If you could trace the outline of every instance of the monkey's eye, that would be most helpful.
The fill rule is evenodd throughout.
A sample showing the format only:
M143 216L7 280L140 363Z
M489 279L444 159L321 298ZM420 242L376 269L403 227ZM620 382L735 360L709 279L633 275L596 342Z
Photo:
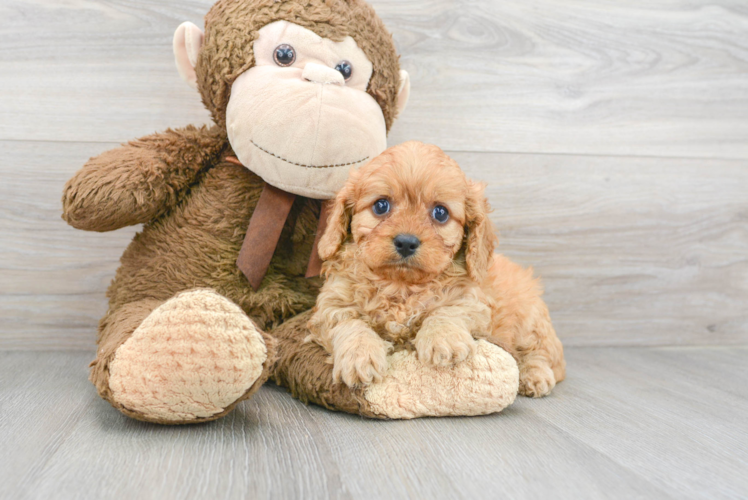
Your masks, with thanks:
M347 82L352 76L353 68L350 62L344 60L339 63L335 68L335 70L339 71Z
M390 202L386 199L383 198L378 200L373 204L372 208L373 212L377 215L384 215L390 211Z
M275 62L280 66L285 67L292 65L295 61L296 57L295 51L293 47L287 44L282 44L275 48L273 57Z
M432 217L437 221L441 223L445 223L449 218L449 213L446 207L441 205L437 205L432 211Z

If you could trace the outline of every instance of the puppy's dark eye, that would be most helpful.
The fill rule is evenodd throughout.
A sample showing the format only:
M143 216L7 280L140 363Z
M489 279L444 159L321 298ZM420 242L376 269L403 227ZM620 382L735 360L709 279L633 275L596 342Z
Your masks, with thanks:
M378 200L373 204L372 208L373 212L377 215L384 215L390 211L390 204L388 200L383 198Z
M437 205L432 211L432 217L437 221L441 223L445 223L449 218L449 213L446 207L441 205Z
M292 65L295 61L296 57L295 51L293 47L287 44L282 44L275 48L273 57L275 62L280 66L285 67Z
M335 70L339 71L347 82L352 76L353 68L350 62L344 60L339 63L335 68Z

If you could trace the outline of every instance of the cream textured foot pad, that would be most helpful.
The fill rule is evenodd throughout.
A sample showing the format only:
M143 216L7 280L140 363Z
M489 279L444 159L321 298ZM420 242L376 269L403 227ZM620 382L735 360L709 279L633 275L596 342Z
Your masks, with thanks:
M208 417L218 414L242 396L261 375L267 355L266 347L261 335L247 316L237 305L211 290L195 290L180 294L166 302L152 312L117 351L110 365L109 385L114 399L127 408L152 420L185 421Z
M517 365L512 356L499 347L484 340L479 340L476 354L468 360L453 367L436 367L419 362L415 352L401 351L388 356L389 368L382 382L370 385L363 395L369 403L373 412L394 419L407 419L427 416L482 415L499 412L514 402L518 390L519 374Z

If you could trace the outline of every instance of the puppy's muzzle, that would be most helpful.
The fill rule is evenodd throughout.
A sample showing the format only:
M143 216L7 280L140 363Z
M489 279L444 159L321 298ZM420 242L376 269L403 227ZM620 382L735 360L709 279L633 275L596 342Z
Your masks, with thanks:
M393 243L397 252L401 257L406 258L414 254L421 244L420 240L415 236L411 234L400 234L393 238Z

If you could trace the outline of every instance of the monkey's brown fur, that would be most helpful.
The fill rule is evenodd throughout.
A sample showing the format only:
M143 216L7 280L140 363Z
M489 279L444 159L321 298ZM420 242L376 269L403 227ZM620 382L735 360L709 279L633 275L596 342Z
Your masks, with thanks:
M122 256L120 267L108 291L109 310L100 323L97 358L92 362L91 379L102 397L131 417L160 422L126 408L113 399L109 384L109 368L116 351L153 310L182 291L208 287L239 305L262 331L268 352L263 374L241 399L248 397L271 375L287 386L295 396L333 408L367 414L366 403L345 388L332 388L325 352L314 346L298 347L306 315L273 332L278 325L313 306L321 280L304 278L320 210L320 201L297 197L261 288L255 293L235 263L250 219L264 182L246 168L224 161L232 152L225 131L225 115L232 81L253 65L252 43L261 27L275 20L288 20L336 41L350 35L375 66L368 91L381 106L388 130L395 116L399 65L392 39L371 7L361 0L270 0L252 1L220 0L205 17L206 39L197 64L198 88L216 124L212 127L188 127L147 136L91 159L65 186L63 198L63 219L76 228L103 232L143 222L144 226ZM222 413L189 422L211 420L229 412L233 404ZM293 361L299 355L304 363Z

